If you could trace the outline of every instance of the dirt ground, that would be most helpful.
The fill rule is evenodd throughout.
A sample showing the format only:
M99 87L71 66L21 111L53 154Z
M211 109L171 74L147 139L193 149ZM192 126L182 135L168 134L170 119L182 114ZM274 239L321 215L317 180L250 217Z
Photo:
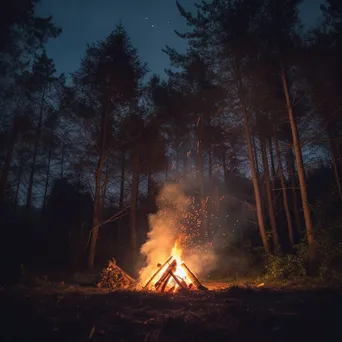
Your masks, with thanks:
M87 287L63 285L57 286L48 286L32 289L21 287L0 290L1 341L117 341L121 342L132 341L210 341L214 342L225 341L342 341L341 317L342 291L336 289L332 290L278 290L267 288L242 288L234 287L223 289L223 284L208 287L222 289L181 295L166 295L146 293L141 291L114 292Z

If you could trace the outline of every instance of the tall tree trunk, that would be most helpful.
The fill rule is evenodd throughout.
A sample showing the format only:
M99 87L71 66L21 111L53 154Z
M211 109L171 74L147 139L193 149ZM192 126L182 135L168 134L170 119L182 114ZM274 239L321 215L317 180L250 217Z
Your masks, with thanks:
M273 204L273 199L270 178L269 169L266 148L266 143L264 138L260 132L260 140L262 159L263 162L264 176L266 190L267 200L267 205L269 217L270 222L272 231L273 247L275 251L277 251L279 247L279 240L275 216Z
M103 220L103 210L105 205L105 201L107 190L108 181L109 177L109 164L108 157L106 161L106 166L103 183L101 186L101 192L100 197L101 195L100 212L101 220Z
M152 174L151 170L149 170L148 175L148 179L147 194L149 208L153 203L153 194L154 190L153 183Z
M278 163L278 170L281 183L283 197L283 201L285 213L286 214L288 230L289 238L290 243L292 247L294 246L294 242L293 231L291 215L288 202L287 192L284 174L282 164L279 143L275 126L273 128L274 133L275 147L276 155Z
M296 229L299 236L301 235L301 218L299 208L299 201L297 195L297 186L296 172L294 163L294 159L291 144L289 139L287 142L289 146L288 150L287 165L288 172L289 182L291 185L292 200L293 208L293 212L295 219Z
M257 176L260 174L259 169L257 154L257 151L255 139L255 135L251 135L252 139L252 146L254 153L255 159L254 157L255 163L256 172Z
M130 222L130 243L131 261L132 261L131 265L132 269L135 266L137 254L137 232L136 223L137 203L139 183L139 155L138 151L135 151L133 159L132 168L132 175L131 198Z
M272 188L272 196L274 211L276 214L277 210L277 194L275 188L276 190L276 178L277 174L276 172L274 159L273 148L272 137L270 136L268 140L269 154L270 154L271 170Z
M35 167L37 156L39 144L41 133L42 121L43 115L43 111L45 96L46 87L44 86L42 93L39 118L38 124L36 132L34 145L33 156L29 180L27 192L26 209L29 210L31 206L32 192L34 177L35 171Z
M256 164L254 158L252 143L251 134L250 135L249 125L248 114L246 105L244 101L242 101L242 106L244 121L244 130L247 143L248 151L248 156L250 161L250 165L252 177L252 180L254 191L256 203L257 215L260 232L265 252L269 254L269 246L268 241L266 236L264 220L261 202L260 190L256 168Z
M20 163L17 178L17 182L15 194L14 208L14 212L15 214L17 209L18 203L18 198L21 181L22 174L24 162L24 153L22 149L20 156Z
M301 148L298 134L297 125L294 117L293 108L290 96L285 69L282 64L282 80L290 122L294 147L300 187L304 215L307 237L308 244L310 249L310 254L312 258L315 258L315 244L312 223L310 210L308 200L307 192L307 188L303 163L302 158Z
M96 247L101 221L101 211L102 211L100 207L101 203L101 182L103 165L104 165L106 157L106 139L108 127L108 110L107 105L102 112L101 123L101 134L100 132L101 143L99 151L99 155L98 162L95 175L95 189L94 193L93 214L93 222L90 239L90 244L88 254L88 267L91 271L94 267L94 264L96 251Z
M119 208L122 209L123 209L124 192L125 182L125 175L126 159L126 155L125 151L122 151L121 162L121 170L120 185L120 189L119 204Z
M51 160L52 152L52 144L49 149L48 158L47 168L46 177L44 192L43 205L42 207L43 211L45 210L47 198L48 187L49 183L50 169Z
M8 176L9 172L11 166L13 153L17 137L16 117L15 119L14 117L13 121L10 135L7 148L5 159L5 161L1 175L0 182L0 201L4 198L6 189Z
M100 216L101 191L100 193L101 185L101 179L102 169L104 161L104 153L102 152L99 157L95 178L94 204L93 205L93 222L88 257L88 267L91 271L94 267L94 265L96 250L96 245L101 221L100 220Z
M336 183L340 200L342 204L342 196L341 177L341 171L339 167L338 158L338 147L335 141L336 140L336 136L333 132L333 130L330 124L327 127L327 131L329 138L331 152L332 164Z

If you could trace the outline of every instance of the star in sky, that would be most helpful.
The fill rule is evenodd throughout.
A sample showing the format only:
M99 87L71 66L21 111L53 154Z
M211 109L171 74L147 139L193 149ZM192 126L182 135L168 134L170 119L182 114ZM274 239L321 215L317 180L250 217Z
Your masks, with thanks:
M137 48L143 62L147 62L151 71L165 78L164 69L169 67L169 57L160 50L167 45L175 48L181 52L185 52L187 45L186 41L175 35L174 30L184 33L188 30L184 19L180 15L176 6L176 2L172 0L128 0L124 1L102 0L42 0L37 9L37 14L45 16L52 15L55 23L63 29L62 34L56 39L50 41L47 45L47 52L54 60L58 72L73 72L79 68L80 62L85 53L87 43L92 43L105 38L121 21L132 40L133 45ZM301 7L304 22L313 24L319 14L319 6L322 0L305 0ZM189 11L195 11L194 0L180 0L181 4Z

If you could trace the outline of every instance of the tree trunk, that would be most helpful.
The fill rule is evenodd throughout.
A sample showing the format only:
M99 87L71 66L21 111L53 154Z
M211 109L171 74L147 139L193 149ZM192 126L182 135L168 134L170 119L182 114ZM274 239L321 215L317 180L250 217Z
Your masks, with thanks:
M270 158L271 166L271 170L272 188L272 196L274 211L276 214L277 210L277 194L275 188L276 190L276 175L277 177L275 166L273 150L272 138L270 135L268 143Z
M257 154L256 142L255 141L255 135L252 135L252 151L254 151L255 159L254 157L255 162L256 174L258 175L260 174L259 169Z
M105 201L107 190L108 181L109 175L109 170L108 172L109 166L109 162L107 157L105 173L103 183L101 186L101 191L100 195L101 199L100 208L100 215L102 221L103 219L103 210L105 205Z
M289 149L288 150L287 166L288 172L289 181L291 185L292 199L293 209L293 213L295 218L296 228L298 234L300 237L302 231L301 226L301 219L299 210L299 206L297 194L297 185L296 174L293 155L292 148L290 145L290 141L288 140Z
M16 213L18 202L18 198L21 181L22 171L23 171L24 159L24 153L25 152L21 151L20 158L20 163L17 178L17 184L15 194L14 209L14 213Z
M153 186L152 173L150 169L148 173L148 177L147 194L149 209L152 204L153 202L153 193L154 189Z
M132 260L131 267L134 267L135 265L137 254L137 236L136 221L137 203L139 183L139 156L138 151L135 151L135 154L133 158L132 171L132 178L131 195L131 199L130 222L130 242L131 256Z
M338 147L335 142L336 138L336 137L330 124L327 127L327 131L329 139L331 152L332 164L336 183L340 200L342 204L342 192L341 181L340 176L341 178L341 173L339 168L338 157Z
M51 160L52 152L52 144L49 149L48 158L47 169L45 185L44 194L43 205L42 207L43 211L45 210L47 197L48 187L49 183L50 169Z
M282 166L280 150L275 126L273 127L274 133L275 147L276 155L278 163L278 170L281 183L283 198L284 208L287 220L289 239L292 248L294 246L294 242L293 231L291 215L289 208L285 179L283 170Z
M264 221L263 213L262 209L260 192L258 179L256 169L256 164L254 158L253 152L252 141L249 126L247 109L246 105L244 101L242 101L242 106L244 121L244 130L247 143L248 151L248 155L250 162L251 171L252 177L252 181L255 195L257 214L258 222L261 236L265 252L269 254L269 246L268 241L266 235Z
M108 125L108 120L107 105L103 111L101 119L101 131L100 135L101 141L101 145L99 151L99 157L95 177L95 189L94 193L93 216L93 222L90 240L90 244L88 254L88 267L91 271L94 267L94 265L96 250L96 245L98 237L101 220L101 207L100 209L101 201L101 181L102 171L105 160L106 145L106 141Z
M275 216L273 204L273 199L270 178L269 169L266 148L266 143L264 138L260 132L260 140L262 159L263 162L264 176L266 190L267 200L267 205L272 232L273 246L274 250L277 251L279 247L279 240Z
M123 209L124 191L125 183L125 173L126 159L126 155L125 151L122 151L121 166L121 170L120 187L119 206L120 209Z
M293 108L288 87L286 73L283 65L282 68L282 80L290 122L294 147L300 187L304 215L307 237L308 244L310 249L310 254L312 258L315 258L315 244L311 216L308 200L307 192L307 188L303 163L302 158L301 148L298 134L297 125L294 117Z
M101 221L100 220L100 206L101 200L100 195L101 183L101 179L102 169L104 161L104 155L102 152L99 157L95 178L95 190L94 194L93 215L93 222L88 257L88 267L91 271L94 267L94 263L96 250L96 245Z
M27 195L26 205L26 209L29 210L31 206L32 192L33 183L34 179L35 167L37 156L40 138L41 132L43 114L43 110L45 97L45 93L46 87L44 86L42 93L41 103L40 108L39 120L36 132L35 140L34 144L33 157L31 169L28 186Z
M0 184L0 200L4 199L6 189L8 176L12 161L12 158L16 140L17 136L16 118L13 119L12 127L6 154L5 161L1 175Z

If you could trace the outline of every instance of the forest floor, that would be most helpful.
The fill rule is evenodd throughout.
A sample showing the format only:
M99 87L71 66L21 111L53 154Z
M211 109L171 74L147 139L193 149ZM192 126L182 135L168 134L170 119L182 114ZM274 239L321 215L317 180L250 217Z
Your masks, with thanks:
M37 287L18 286L0 289L1 341L12 341L156 341L264 341L342 341L341 315L342 299L342 288L330 288L289 285L281 286L265 284L259 287L241 284L239 287L225 282L210 282L206 285L212 290L184 295L153 294L140 291L111 291L73 284L48 282Z

